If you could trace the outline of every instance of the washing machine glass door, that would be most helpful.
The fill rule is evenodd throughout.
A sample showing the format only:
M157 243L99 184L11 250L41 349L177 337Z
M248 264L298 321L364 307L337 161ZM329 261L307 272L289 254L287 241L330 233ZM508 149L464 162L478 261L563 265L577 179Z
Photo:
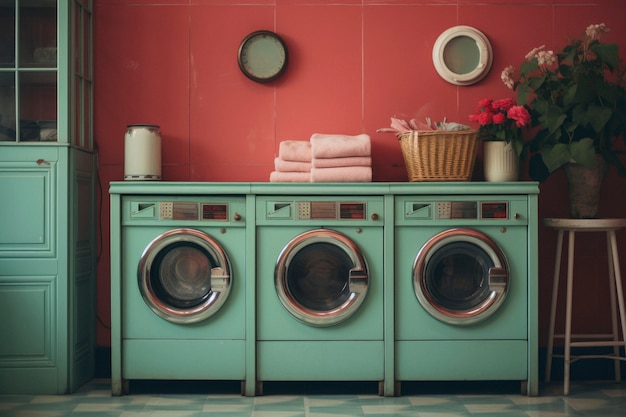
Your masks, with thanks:
M476 230L460 228L446 230L430 238L417 254L413 270L413 281L415 293L419 302L427 312L442 322L457 325L468 325L484 320L498 310L505 298L509 287L509 269L505 256L495 242L486 235Z
M194 323L205 319L216 313L227 299L231 286L231 270L227 256L219 243L206 233L193 229L180 228L169 231L158 236L145 249L140 260L138 270L138 282L141 295L150 309L163 319L176 323Z
M365 259L356 244L346 236L338 232L325 229L318 229L303 233L292 239L282 251L276 264L275 283L277 294L282 304L289 313L302 322L315 326L330 326L344 321L356 312L365 299L369 283Z

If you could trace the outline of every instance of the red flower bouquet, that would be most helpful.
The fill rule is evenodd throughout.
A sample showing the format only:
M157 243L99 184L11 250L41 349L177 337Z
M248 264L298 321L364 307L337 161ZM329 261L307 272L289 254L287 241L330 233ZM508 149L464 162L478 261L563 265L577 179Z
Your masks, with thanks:
M470 121L479 123L478 137L483 140L504 141L511 144L518 156L523 152L524 144L521 135L522 129L530 123L531 117L527 109L523 106L516 105L515 101L511 98L506 98L497 100L487 99L479 100L477 112L469 116Z

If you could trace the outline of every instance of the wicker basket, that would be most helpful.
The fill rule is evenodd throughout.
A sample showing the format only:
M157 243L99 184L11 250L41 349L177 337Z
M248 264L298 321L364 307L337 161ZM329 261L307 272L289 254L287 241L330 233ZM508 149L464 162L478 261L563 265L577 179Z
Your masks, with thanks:
M462 131L409 131L397 135L403 154L409 181L468 181L471 177L475 161L477 134L477 130L466 130Z

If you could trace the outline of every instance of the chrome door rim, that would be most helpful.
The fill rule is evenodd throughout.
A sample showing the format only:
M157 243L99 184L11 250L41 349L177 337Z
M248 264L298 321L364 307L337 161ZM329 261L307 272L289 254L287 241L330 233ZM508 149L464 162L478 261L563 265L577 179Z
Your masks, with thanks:
M367 264L360 250L354 242L346 236L336 231L325 229L318 229L302 233L290 241L282 250L277 261L275 269L275 288L279 299L284 308L295 318L307 324L320 327L331 326L342 322L357 312L359 308L364 301L369 287L369 280ZM322 242L334 245L341 249L350 259L354 267L350 271L348 279L350 293L346 301L337 307L323 312L310 309L298 303L288 289L287 279L288 275L287 271L292 261L299 250L309 245Z
M510 276L508 263L504 254L495 242L485 234L473 229L456 228L443 231L430 238L421 248L415 260L413 270L413 282L415 294L422 307L433 317L445 323L456 325L470 325L484 320L496 312L502 304L508 293ZM452 310L437 304L426 285L426 280L424 276L428 263L436 251L448 244L456 242L467 242L480 248L487 254L495 265L488 270L488 278L490 291L488 296L476 307L466 310Z
M230 263L225 252L219 243L206 233L194 229L181 228L168 231L158 236L150 242L143 252L138 265L138 284L142 297L149 308L160 317L173 323L188 324L195 323L207 319L216 313L226 301L230 293L232 282ZM211 289L209 295L201 304L188 308L177 308L162 301L155 292L151 282L151 275L154 260L158 254L173 243L187 242L202 248L212 255L217 263L211 270Z

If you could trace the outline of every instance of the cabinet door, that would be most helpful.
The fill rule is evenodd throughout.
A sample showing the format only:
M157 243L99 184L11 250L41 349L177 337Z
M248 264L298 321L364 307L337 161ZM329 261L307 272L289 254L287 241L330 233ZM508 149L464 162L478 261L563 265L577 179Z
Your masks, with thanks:
M0 205L0 258L13 257L56 257L56 207L53 200L55 195L57 161L36 157L29 161L0 161L0 195L4 201Z
M58 138L58 117L59 87L58 80L64 80L59 75L59 53L58 6L56 0L0 0L0 141L30 142L37 141L56 142Z
M56 363L56 327L55 318L57 296L56 291L56 276L52 275L45 276L5 274L4 270L0 275L0 304L4 313L0 317L0 333L7 336L0 345L0 368L8 367L0 372L0 384L7 383L7 379L1 377L4 372L10 371L10 368L20 367L33 368L33 367L54 368ZM0 392L6 391L0 388Z
M68 191L60 183L67 182L67 175L58 167L66 165L65 147L22 147L12 146L3 148L0 157L0 285L0 335L7 335L0 344L0 393L55 393L66 391L66 376L58 371L63 367L64 340L67 302L66 277L67 240L65 231L59 235L58 230L66 230L65 216L57 216L65 205L59 193Z

